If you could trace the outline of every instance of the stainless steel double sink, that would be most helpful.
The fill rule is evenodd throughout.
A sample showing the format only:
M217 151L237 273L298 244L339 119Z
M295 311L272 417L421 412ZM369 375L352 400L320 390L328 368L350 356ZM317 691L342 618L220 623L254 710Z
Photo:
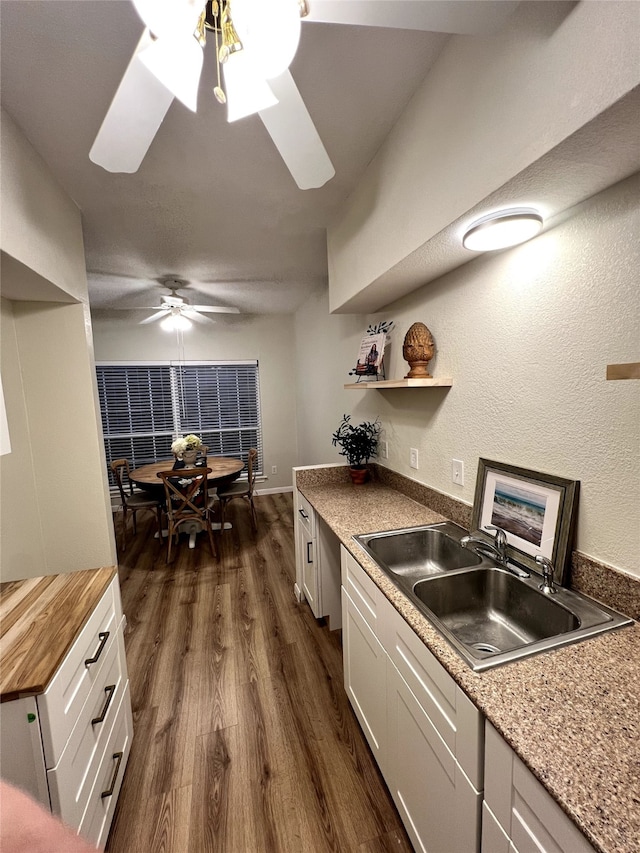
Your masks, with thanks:
M355 540L389 578L433 624L476 672L592 637L603 632L631 624L633 620L582 594L556 585L556 594L550 595L540 589L542 578L535 572L529 572L527 577L520 577L482 553L462 546L459 541L468 532L452 522L354 536Z

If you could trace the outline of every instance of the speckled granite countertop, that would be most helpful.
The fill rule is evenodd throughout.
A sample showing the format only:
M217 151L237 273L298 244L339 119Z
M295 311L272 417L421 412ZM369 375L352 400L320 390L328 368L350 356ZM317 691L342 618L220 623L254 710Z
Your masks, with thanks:
M637 683L640 672L640 628L637 624L570 646L475 674L433 627L351 539L352 535L445 520L443 516L379 482L357 487L345 482L321 484L312 476L298 488L479 709L486 716L596 848L604 853L629 853L640 850L640 694Z

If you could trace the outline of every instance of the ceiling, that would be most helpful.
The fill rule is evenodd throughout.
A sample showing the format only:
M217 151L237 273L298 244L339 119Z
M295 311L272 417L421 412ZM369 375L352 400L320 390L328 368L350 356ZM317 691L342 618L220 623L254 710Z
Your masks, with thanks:
M228 125L225 110L214 100L215 64L212 48L206 51L196 115L174 101L137 174L111 174L89 161L88 152L143 29L133 6L126 0L0 0L1 102L82 212L91 311L138 307L141 320L167 291L161 282L175 278L187 283L183 294L193 303L234 306L244 313L292 313L313 291L327 285L325 227L352 191L449 37L447 33L303 22L300 46L290 69L337 172L320 190L298 190L257 115ZM638 88L485 200L495 205L510 202L533 187L544 198L551 228L574 205L639 169L638 123L640 92ZM463 220L483 210L480 204L381 277L343 310L359 312L383 307L392 291L396 298L470 259L459 243ZM477 16L478 4L439 0L438 8L466 7ZM483 2L482 9L503 11L518 4Z
M228 125L225 110L212 96L216 72L213 48L206 50L197 115L174 101L137 174L109 174L88 159L89 150L142 31L142 23L128 0L1 0L0 9L2 104L82 211L91 308L158 305L163 279L176 278L189 283L191 302L237 306L243 312L278 313L295 311L312 290L327 285L325 229L332 213L350 193L408 101L432 65L448 36L440 33L304 22L299 50L290 69L336 169L336 176L321 189L299 191L257 115Z

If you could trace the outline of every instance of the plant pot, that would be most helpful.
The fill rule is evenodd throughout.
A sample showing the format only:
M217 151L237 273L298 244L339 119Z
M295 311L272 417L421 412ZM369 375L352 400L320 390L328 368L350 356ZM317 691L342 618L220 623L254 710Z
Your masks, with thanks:
M190 468L194 466L199 452L197 448L191 450L185 450L182 455L182 459L185 463L185 467Z
M349 470L352 481L354 484L359 485L364 484L368 480L369 474L369 469L365 466L360 467L350 467Z

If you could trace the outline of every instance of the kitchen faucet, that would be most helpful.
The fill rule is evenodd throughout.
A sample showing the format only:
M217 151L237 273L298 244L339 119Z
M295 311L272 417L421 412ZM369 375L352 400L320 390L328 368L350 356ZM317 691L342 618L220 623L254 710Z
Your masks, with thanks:
M520 577L529 577L529 573L520 568L508 563L507 546L507 534L503 529L494 525L486 525L484 529L488 531L495 531L495 538L493 543L489 542L476 536L468 535L459 540L462 547L467 547L471 545L476 545L476 549L495 559L496 563L512 572Z

